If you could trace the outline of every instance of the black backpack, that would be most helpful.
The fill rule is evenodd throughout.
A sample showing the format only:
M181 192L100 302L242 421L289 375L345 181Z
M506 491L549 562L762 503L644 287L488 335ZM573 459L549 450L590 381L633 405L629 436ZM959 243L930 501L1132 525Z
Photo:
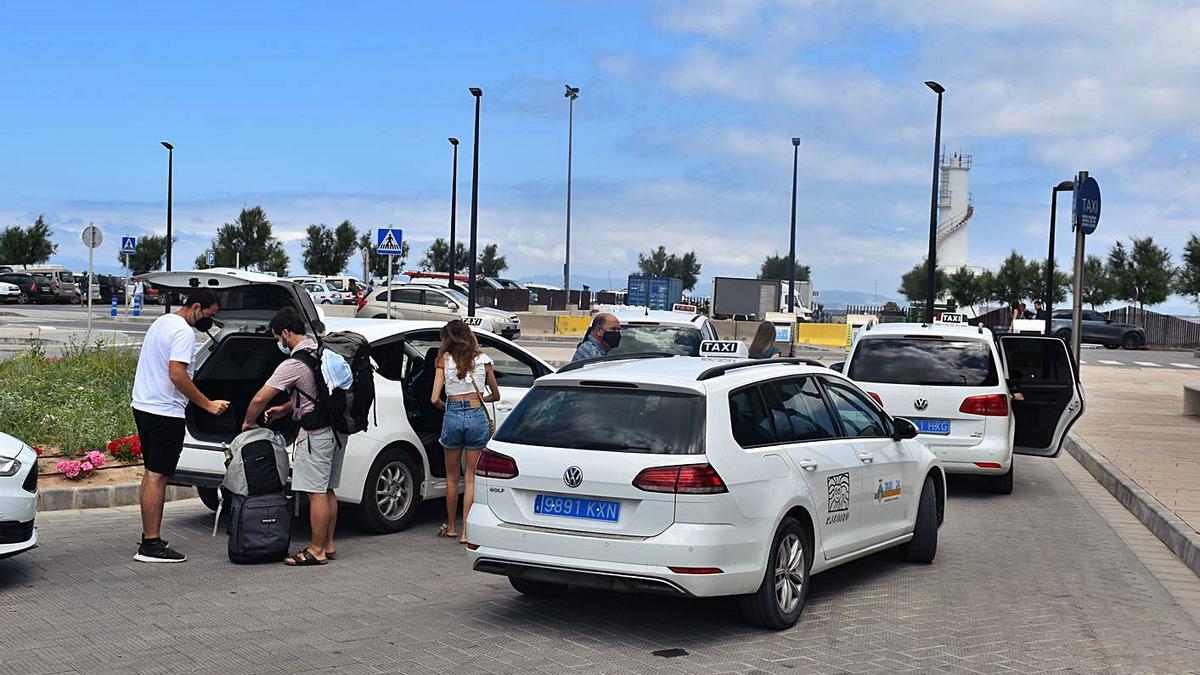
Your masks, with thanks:
M297 388L298 393L314 403L316 410L303 416L299 423L303 429L316 429L330 426L340 433L351 434L365 430L375 397L375 393L370 345L364 337L354 332L342 331L323 335L317 355L305 350L296 352L291 356L306 365L313 374L316 384L316 400ZM353 381L348 389L336 388L331 393L320 370L320 358L327 351L332 351L345 359L351 370Z
M242 433L232 442L224 480L218 493L222 496L214 522L214 533L227 497L230 510L228 557L232 562L242 564L251 563L280 562L287 555L291 540L292 512L284 490L288 469L288 456L282 437L267 429L254 429Z

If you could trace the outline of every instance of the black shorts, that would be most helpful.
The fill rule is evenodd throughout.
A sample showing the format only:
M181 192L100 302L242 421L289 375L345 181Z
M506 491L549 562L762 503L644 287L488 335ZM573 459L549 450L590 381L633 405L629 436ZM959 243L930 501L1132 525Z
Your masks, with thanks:
M145 468L150 471L165 476L174 475L182 450L185 433L185 419L158 415L134 409L133 413L142 449L142 458Z

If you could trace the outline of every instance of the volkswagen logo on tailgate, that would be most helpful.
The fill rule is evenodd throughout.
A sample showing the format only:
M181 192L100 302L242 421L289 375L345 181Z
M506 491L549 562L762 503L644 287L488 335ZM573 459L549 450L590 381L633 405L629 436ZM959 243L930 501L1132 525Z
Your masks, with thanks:
M570 466L564 473L563 478L564 482L568 487L575 488L581 485L583 478L582 470L577 466Z
M923 398L919 398L914 401L914 408L918 411L925 411L928 407L928 401Z

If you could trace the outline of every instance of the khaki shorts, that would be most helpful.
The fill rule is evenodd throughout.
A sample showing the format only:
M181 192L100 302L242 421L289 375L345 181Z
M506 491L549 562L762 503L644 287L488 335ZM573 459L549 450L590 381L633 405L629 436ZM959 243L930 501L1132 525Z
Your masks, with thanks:
M346 436L338 433L331 428L310 434L297 440L292 456L292 490L296 492L321 493L336 489L339 485L345 452Z

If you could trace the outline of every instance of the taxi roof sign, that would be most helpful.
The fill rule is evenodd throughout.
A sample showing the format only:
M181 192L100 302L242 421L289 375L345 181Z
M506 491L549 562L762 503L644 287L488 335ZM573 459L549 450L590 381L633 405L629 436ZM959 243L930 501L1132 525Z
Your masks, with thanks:
M935 323L955 325L966 325L967 321L964 314L958 313L942 312L939 317L935 321Z
M748 358L748 346L743 342L735 340L705 340L700 343L699 354L702 357L747 358Z
M672 306L672 311L683 312L694 314L697 314L698 307L695 305L684 303L674 303Z
M493 322L489 319L482 317L474 316L476 317L462 317L460 320L468 326L476 327L489 332L494 332L494 327Z

